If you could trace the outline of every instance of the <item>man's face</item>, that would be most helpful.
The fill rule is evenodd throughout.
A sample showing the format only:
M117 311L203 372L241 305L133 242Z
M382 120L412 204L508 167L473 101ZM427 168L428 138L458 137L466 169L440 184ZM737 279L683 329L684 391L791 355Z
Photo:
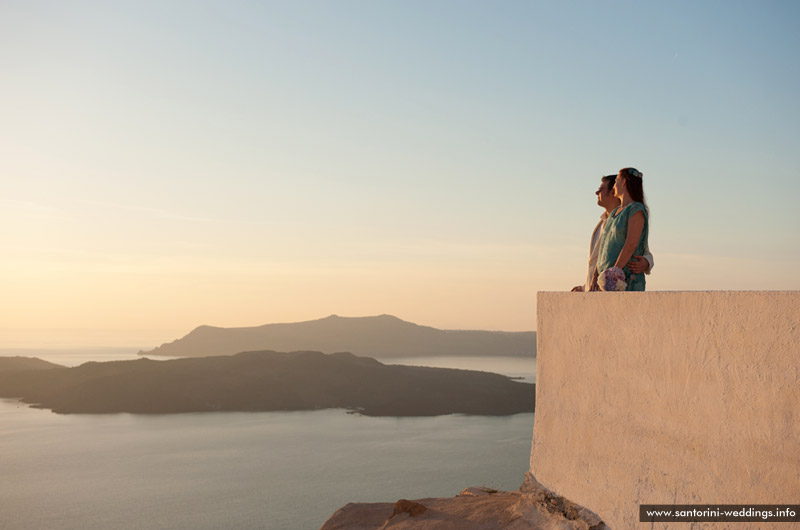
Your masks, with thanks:
M607 181L601 180L601 184L595 193L597 197L597 204L605 209L609 206L615 206L617 202L617 198L615 197L613 188L609 188Z
M601 180L601 184L595 193L597 197L597 204L604 207L604 203L607 199L610 192L608 186L607 182Z

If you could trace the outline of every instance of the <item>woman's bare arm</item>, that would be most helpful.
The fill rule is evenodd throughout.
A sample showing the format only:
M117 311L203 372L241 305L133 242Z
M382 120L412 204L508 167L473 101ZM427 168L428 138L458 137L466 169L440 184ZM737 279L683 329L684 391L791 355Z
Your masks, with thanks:
M638 243L644 228L645 220L643 211L637 211L628 220L627 234L625 243L614 266L622 269L628 262L633 255Z

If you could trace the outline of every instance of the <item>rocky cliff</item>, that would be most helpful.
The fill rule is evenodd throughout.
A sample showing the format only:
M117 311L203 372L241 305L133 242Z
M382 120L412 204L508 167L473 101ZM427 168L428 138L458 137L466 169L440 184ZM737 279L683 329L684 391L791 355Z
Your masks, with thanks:
M544 488L528 473L521 488L512 492L496 491L472 486L453 498L429 498L410 501L405 499L392 503L348 504L337 511L322 525L321 530L491 530L609 530L597 515Z

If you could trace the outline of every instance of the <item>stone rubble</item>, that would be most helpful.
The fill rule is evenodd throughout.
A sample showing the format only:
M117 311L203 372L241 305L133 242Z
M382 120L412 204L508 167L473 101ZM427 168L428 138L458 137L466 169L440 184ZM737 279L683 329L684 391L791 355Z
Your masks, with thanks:
M531 530L610 530L594 513L546 489L528 472L525 481L519 490L509 492L480 487L471 487L464 490L456 497L419 499L412 501L402 499L394 503L350 503L336 511L321 528L321 530Z

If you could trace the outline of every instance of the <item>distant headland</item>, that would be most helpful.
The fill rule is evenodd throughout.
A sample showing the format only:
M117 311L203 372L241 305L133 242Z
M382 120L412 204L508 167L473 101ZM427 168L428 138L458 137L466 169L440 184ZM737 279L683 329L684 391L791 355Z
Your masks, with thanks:
M46 370L51 369L64 368L63 366L33 357L16 356L12 357L0 357L0 373L12 371L39 370Z
M224 328L201 325L182 338L148 351L140 351L140 355L154 356L191 357L230 355L245 351L269 350L280 351L318 351L328 353L347 351L357 355L386 359L401 357L445 356L499 356L534 357L536 352L536 333L469 330L442 330L405 321L390 315L363 317L343 317L332 315L322 319L293 323L270 324L254 327Z
M252 351L234 355L157 361L148 359L108 362L90 362L74 368L61 367L40 361L20 358L0 362L0 397L19 398L24 402L59 413L126 413L155 414L224 411L294 411L340 408L370 416L431 416L455 413L475 415L508 415L533 411L535 385L514 381L502 375L476 371L383 364L375 359L346 353Z

